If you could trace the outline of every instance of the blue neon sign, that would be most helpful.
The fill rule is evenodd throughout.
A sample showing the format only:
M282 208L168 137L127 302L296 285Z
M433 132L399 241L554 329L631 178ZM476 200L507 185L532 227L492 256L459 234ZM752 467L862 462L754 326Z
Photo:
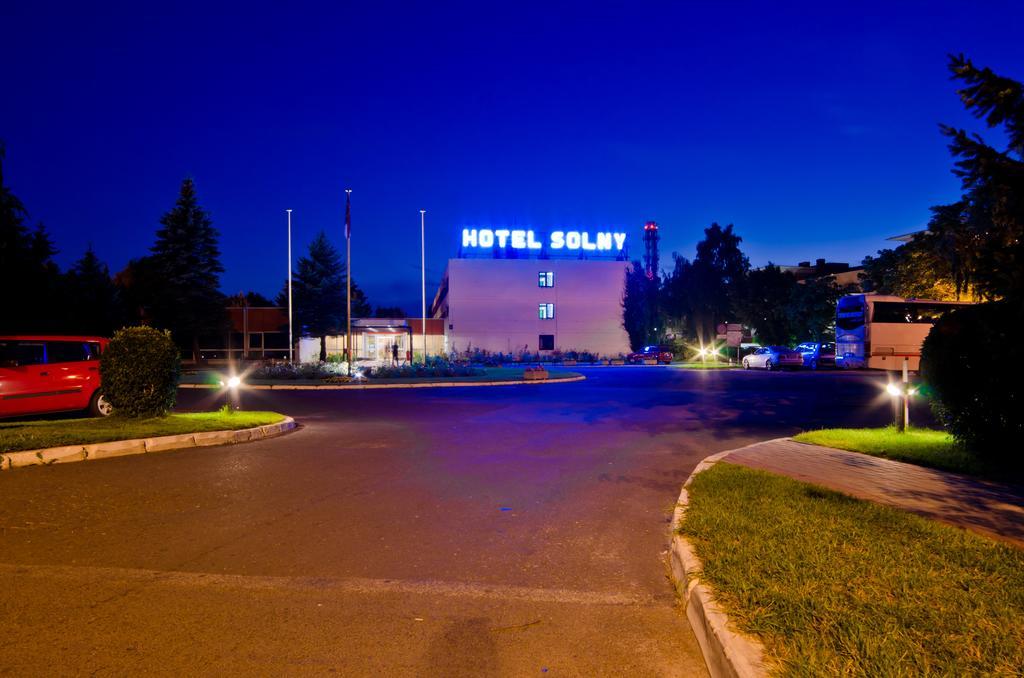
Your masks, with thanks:
M464 228L462 232L462 248L490 249L496 247L502 249L509 248L517 250L541 250L544 245L533 230L517 229ZM621 252L625 246L626 234L621 232L603 231L592 233L585 231L559 231L551 231L547 236L547 247L552 250L610 252Z

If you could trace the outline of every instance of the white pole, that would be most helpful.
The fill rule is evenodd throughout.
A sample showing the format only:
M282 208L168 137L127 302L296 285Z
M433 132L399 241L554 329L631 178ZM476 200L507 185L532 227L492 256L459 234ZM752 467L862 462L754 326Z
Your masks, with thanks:
M287 229L288 241L287 247L288 259L288 314L289 336L289 363L294 363L293 324L292 293L292 260L291 237L291 217L292 209L286 209L288 225Z
M909 418L909 381L908 358L904 356L902 367L902 405L903 409L902 416L902 421L904 429L908 429L910 425Z
M423 350L423 362L425 365L427 361L426 326L426 305L425 282L425 209L420 209L421 219L421 275L422 297L422 322L421 326Z

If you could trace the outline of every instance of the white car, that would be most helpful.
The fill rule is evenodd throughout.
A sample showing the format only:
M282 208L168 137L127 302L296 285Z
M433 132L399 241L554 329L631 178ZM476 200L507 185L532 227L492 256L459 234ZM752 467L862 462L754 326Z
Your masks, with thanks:
M767 346L760 348L743 358L742 362L744 369L765 369L770 371L776 369L787 368L798 369L803 366L803 356L801 352L784 346Z

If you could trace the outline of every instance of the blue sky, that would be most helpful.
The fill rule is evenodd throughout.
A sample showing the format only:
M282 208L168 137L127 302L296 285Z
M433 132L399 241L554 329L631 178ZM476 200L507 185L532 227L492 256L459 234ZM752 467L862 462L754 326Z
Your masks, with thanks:
M419 308L419 208L428 209L428 284L436 283L464 225L627 229L637 248L644 220L662 223L663 262L675 251L688 256L710 222L734 223L753 264L822 258L855 262L887 244L884 238L923 227L930 205L956 200L959 188L938 122L983 130L962 108L946 69L946 54L957 51L1010 77L1024 78L1024 7L1019 3L709 3L489 3L239 4L230 8L176 3L158 11L131 4L3 3L0 57L5 72L0 137L7 145L5 181L54 235L65 267L91 244L114 271L146 251L184 176L191 176L222 235L225 292L253 289L272 296L285 276L284 208L293 208L296 252L322 228L342 247L343 187L353 187L353 275L376 304Z

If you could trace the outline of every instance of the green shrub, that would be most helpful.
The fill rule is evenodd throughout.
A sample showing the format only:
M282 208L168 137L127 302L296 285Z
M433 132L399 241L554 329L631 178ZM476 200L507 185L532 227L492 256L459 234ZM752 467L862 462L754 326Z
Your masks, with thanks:
M1006 302L996 302L967 307L948 314L937 322L923 343L921 369L936 415L959 442L980 456L992 458L1002 457L1002 461L1020 463L1020 459L1010 459L1009 455L1019 455L1019 442L1024 434L1024 370L1020 359L1016 334L1024 324L1022 309Z
M100 371L104 391L118 416L131 417L163 416L168 413L175 403L177 386L180 376L180 353L169 332L144 326L121 329L115 333L109 345L101 356Z

